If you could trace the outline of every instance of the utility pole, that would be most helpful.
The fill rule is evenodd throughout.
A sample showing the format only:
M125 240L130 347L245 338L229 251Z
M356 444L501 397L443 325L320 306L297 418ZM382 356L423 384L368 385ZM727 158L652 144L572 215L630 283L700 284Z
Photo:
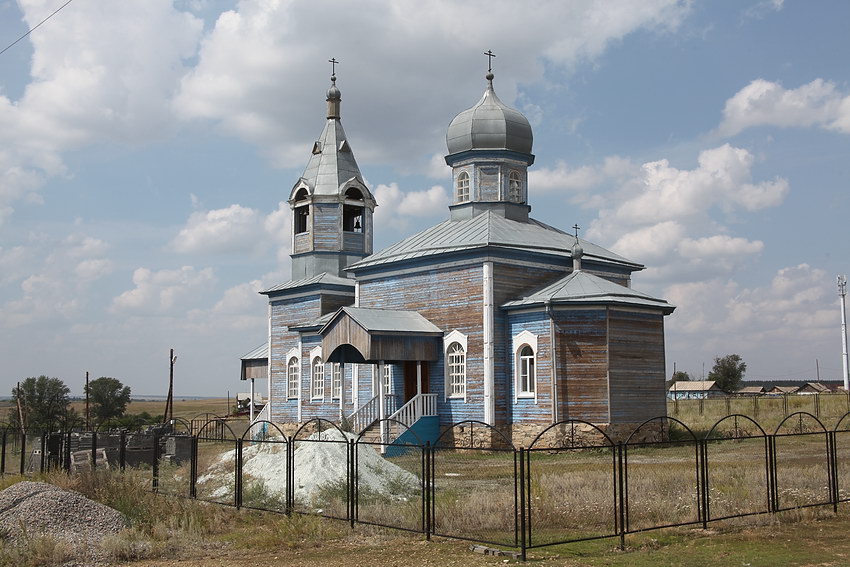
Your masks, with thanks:
M172 348L169 355L169 388L167 397L166 408L163 418L166 423L171 423L173 420L173 387L174 365L177 359L177 358L174 354L174 349Z
M86 382L85 391L86 401L85 412L86 430L90 430L90 404L89 381L89 373L90 372L86 371Z
M837 277L838 289L841 302L842 338L842 342L843 378L845 391L850 391L850 374L848 374L848 352L847 331L846 308L846 294L847 278L845 274Z

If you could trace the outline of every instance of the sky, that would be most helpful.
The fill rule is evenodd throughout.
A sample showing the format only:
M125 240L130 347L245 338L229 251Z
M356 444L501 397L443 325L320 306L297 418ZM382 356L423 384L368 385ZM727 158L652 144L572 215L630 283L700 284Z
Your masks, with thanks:
M169 348L176 349L175 395L224 395L247 389L239 380L239 358L266 340L267 302L257 291L290 279L290 213L286 201L324 125L332 56L342 96L342 121L363 175L379 204L375 218L375 250L448 218L450 171L444 162L446 127L456 114L476 103L486 87L487 50L492 50L496 92L504 102L522 111L533 125L535 163L528 174L532 217L565 230L578 223L582 236L647 267L633 276L633 288L666 299L678 307L665 323L667 364L698 379L710 371L715 356L739 353L754 379L842 379L841 318L836 276L850 272L850 65L850 3L841 1L532 1L302 2L278 0L75 0L0 56L0 395L7 395L18 380L43 374L60 378L79 396L86 374L119 378L138 395L163 395L167 392ZM0 0L0 50L10 44L63 4L66 0Z

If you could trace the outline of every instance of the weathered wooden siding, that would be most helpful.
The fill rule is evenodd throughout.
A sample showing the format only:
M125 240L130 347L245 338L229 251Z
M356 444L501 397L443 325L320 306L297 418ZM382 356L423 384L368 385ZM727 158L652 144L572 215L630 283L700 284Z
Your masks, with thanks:
M253 359L251 360L242 360L243 376L242 378L246 380L255 379L266 379L268 375L268 359Z
M341 249L341 234L340 205L336 203L314 203L313 208L313 250L325 250L336 251Z
M499 175L500 169L498 165L487 165L476 168L476 183L475 181L477 200L483 201L496 201L500 200L500 184Z
M283 422L297 420L297 400L287 400L286 364L287 365L286 355L292 348L298 346L300 339L300 333L293 331L289 331L287 327L294 324L311 320L320 316L320 309L321 303L318 295L300 298L271 301L271 340L270 344L271 388L270 397L272 405L272 415L275 420Z
M372 308L416 310L446 333L456 329L467 336L467 401L460 399L445 399L444 351L440 347L437 359L430 367L429 376L430 392L438 395L438 410L441 415L441 423L448 424L467 419L483 420L483 355L482 268L480 263L472 265L426 271L360 282L360 307Z
M294 235L293 253L296 254L310 251L311 242L312 238L312 233L308 232L305 232Z
M539 423L552 422L552 378L551 349L549 331L549 320L544 310L532 313L509 313L507 319L507 341L504 345L505 356L504 365L507 373L505 377L508 385L507 413L505 423L517 423L530 422ZM513 348L513 338L525 330L537 336L536 366L537 398L517 398L516 393L517 360Z
M657 313L633 312L611 309L609 313L610 383L611 399L611 422L616 423L638 423L650 418L666 414L664 330L663 316Z
M496 425L509 423L514 414L512 338L514 334L510 327L509 312L502 311L498 306L508 301L521 297L545 286L568 273L566 270L537 268L498 263L494 263L493 269L494 289L494 303L497 307L494 318L495 393L496 397ZM547 350L549 342L548 326L544 336L539 338L543 344L544 339ZM539 412L534 411L528 415L529 420ZM550 359L547 353L546 360Z
M365 242L364 233L350 232L343 232L343 250L348 252L363 253L365 249Z
M321 314L323 315L337 311L341 307L351 305L354 303L354 292L349 295L326 294L321 296Z
M556 308L554 313L556 324L556 346L558 366L559 392L559 419L578 419L596 423L608 423L608 358L606 309L560 309Z

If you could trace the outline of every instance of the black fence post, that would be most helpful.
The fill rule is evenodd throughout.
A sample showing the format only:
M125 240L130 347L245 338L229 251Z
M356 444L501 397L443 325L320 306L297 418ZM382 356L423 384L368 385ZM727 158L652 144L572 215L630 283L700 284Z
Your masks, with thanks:
M39 472L44 474L45 470L46 457L47 447L47 433L42 432L40 439L40 467Z
M350 526L353 530L356 520L359 494L358 493L359 486L358 482L359 470L357 460L357 449L353 439L348 439L348 450L350 466L348 497L349 496L348 510L350 522Z
M154 433L153 439L152 462L152 492L158 492L159 458L159 436Z
M196 436L192 436L190 455L190 479L189 494L190 498L197 498L197 468L198 446L198 440Z
M6 462L7 438L7 431L8 430L4 429L2 435L2 454L0 454L0 476L5 476Z
M429 455L430 453L430 441L426 441L426 445L421 448L422 462L422 497L423 529L425 533L426 540L431 540L430 510L430 494L431 488Z
M119 446L119 467L121 472L125 472L126 466L126 455L127 439L126 430L122 429L120 433Z
M519 478L518 478L520 490L519 491L520 501L519 505L520 523L520 561L526 561L526 519L525 515L526 503L526 486L525 481L526 477L525 464L525 449L520 446L519 453ZM514 451L514 457L516 460L516 451Z
M26 464L25 466L26 442L26 432L22 430L21 435L20 464L19 474L23 475L25 474Z
M285 512L287 516L291 515L294 505L294 456L293 437L289 435L287 445L287 465L286 469L287 473L286 507L286 511Z
M235 491L234 489L235 504L236 508L240 509L242 505L242 476L243 454L243 447L242 438L236 440L235 478Z
M625 547L626 519L625 510L626 501L625 486L624 451L622 442L619 442L617 446L617 482L618 504L618 511L617 518L619 521L618 531L620 540L620 549L624 551Z
M827 433L827 454L829 477L829 482L830 494L834 513L837 513L838 503L838 488L836 438L834 430Z
M768 476L769 504L769 509L770 513L775 514L778 508L778 502L776 480L775 435L768 435Z
M709 479L708 460L707 441L704 439L698 441L699 450L698 455L700 463L701 478L698 482L698 490L700 494L701 508L699 511L699 517L701 517L703 529L707 529L707 526L710 515L709 494Z
M97 456L96 452L97 448L97 433L98 432L94 431L91 438L92 442L91 443L91 465L92 471L95 471L97 467Z

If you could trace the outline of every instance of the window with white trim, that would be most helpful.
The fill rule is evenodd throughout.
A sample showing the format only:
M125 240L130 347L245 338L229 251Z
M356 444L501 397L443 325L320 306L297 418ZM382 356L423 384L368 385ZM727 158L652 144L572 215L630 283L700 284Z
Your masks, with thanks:
M338 363L334 363L332 369L332 399L338 399L341 397L342 387L342 364Z
M508 185L509 183L509 200L513 202L522 202L522 181L519 172L515 171L511 171L509 174Z
M536 388L536 355L530 345L522 345L517 354L518 379L517 392L519 397L534 397Z
M288 362L287 367L288 398L292 399L296 399L299 397L300 375L300 363L298 357L291 357Z
M452 342L447 350L446 359L448 370L448 397L453 398L464 398L466 394L466 353L464 348L459 342Z
M457 202L461 203L469 201L469 183L470 185L469 174L466 172L461 172L457 179Z
M312 378L311 399L323 399L325 394L325 388L324 365L323 361L319 356L312 359Z

